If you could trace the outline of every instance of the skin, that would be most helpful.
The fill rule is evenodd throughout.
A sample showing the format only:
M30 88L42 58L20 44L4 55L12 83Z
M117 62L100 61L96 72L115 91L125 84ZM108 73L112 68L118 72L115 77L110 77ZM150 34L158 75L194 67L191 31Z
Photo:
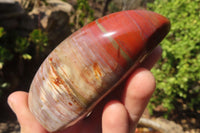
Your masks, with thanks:
M133 133L141 116L149 101L155 89L156 83L154 77L150 71L150 70L160 57L162 52L160 46L154 49L150 56L132 73L126 81L126 83L124 83L117 88L105 98L96 106L91 114L73 126L68 128L63 131L59 131L59 133L119 133ZM21 133L48 133L37 121L34 117L30 111L28 107L28 93L26 92L18 91L11 94L8 98L8 103L11 108L16 115L20 125L21 129Z

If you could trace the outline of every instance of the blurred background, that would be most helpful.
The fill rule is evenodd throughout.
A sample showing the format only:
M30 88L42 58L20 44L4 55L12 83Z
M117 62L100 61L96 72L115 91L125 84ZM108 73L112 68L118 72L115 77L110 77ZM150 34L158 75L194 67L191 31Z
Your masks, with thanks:
M200 0L0 0L0 133L19 133L20 128L18 124L15 116L9 108L7 104L7 98L10 93L20 90L27 91L36 72L42 62L49 53L63 40L78 29L92 21L105 15L115 12L124 10L141 9L151 10L169 18L171 22L171 31L161 43L163 51L162 57L152 70L157 80L157 88L136 130L136 133L157 133L161 132L180 133L200 133Z

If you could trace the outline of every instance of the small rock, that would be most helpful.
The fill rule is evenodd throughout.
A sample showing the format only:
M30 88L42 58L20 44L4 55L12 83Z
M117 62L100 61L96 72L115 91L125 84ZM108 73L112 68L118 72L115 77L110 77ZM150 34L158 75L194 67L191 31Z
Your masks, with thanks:
M61 1L63 0L46 0L47 4L39 7L35 7L29 14L31 16L37 16L39 17L39 21L40 23L42 28L46 30L48 34L49 44L55 44L57 45L68 36L71 34L70 23L69 25L70 15L73 10L73 9L72 5L71 5L66 2Z
M0 15L0 19L6 19L16 17L22 16L20 15L24 14L24 11L21 7L19 3L14 1L15 0L1 0L0 5L0 13L1 11Z
M181 122L183 124L187 123L188 122L184 119L182 119Z

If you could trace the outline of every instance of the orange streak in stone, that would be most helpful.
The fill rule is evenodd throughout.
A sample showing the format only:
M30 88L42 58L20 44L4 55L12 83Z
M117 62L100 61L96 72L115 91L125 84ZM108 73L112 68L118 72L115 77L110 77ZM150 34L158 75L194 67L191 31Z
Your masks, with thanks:
M93 65L93 69L95 73L96 78L99 79L99 76L102 76L101 70L97 62L96 61Z

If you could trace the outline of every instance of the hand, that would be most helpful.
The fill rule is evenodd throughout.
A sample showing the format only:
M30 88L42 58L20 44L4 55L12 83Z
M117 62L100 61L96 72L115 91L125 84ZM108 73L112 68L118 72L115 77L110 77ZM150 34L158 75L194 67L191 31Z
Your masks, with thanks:
M90 116L82 120L73 126L65 130L58 133L102 133L100 132L107 133L133 133L142 114L147 105L150 98L154 91L155 87L155 80L153 76L150 71L149 71L161 56L161 48L158 46L146 60L141 64L139 68L134 71L127 81L127 83L123 86L125 87L117 88L98 104L93 111ZM18 91L20 92L15 92L11 94L8 98L8 103L11 108L15 113L21 127L21 133L48 133L36 120L30 111L28 107L28 93Z

